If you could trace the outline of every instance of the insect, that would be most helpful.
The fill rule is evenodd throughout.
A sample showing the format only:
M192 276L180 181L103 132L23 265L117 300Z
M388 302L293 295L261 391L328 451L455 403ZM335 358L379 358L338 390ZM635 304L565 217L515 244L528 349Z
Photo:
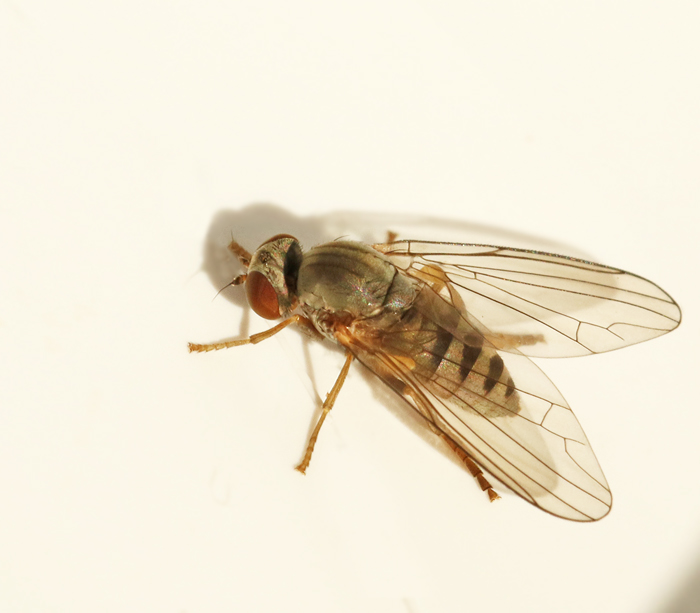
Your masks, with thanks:
M673 299L656 285L636 275L583 260L541 252L485 245L398 240L373 245L343 240L318 245L304 253L296 238L280 233L262 244L252 255L233 240L229 247L248 271L232 280L232 285L244 284L250 307L262 318L283 321L269 330L241 340L189 345L190 351L201 352L261 342L293 323L314 336L331 340L346 349L346 362L326 399L298 471L306 472L322 424L334 404L354 358L368 368L413 408L429 428L455 452L492 501L499 498L482 469L530 503L556 516L577 521L595 521L607 515L613 502L608 484L581 426L557 388L529 357L569 357L605 352L663 335L679 325L682 313Z

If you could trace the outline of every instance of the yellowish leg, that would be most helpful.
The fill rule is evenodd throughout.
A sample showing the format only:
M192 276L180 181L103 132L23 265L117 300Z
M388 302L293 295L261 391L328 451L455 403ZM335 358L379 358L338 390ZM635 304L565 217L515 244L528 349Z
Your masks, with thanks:
M322 408L322 413L318 421L310 438L303 460L295 469L304 474L309 465L314 448L322 425L326 417L332 408L343 384L346 378L354 356L348 351L345 362L333 387L327 396Z
M525 346L531 346L544 341L544 335L512 335L490 332L484 336L495 348L503 350L510 350Z
M491 503L500 498L492 487L475 461L460 447L450 438L444 433L438 429L430 415L430 410L426 411L423 406L423 398L407 385L402 392L404 396L419 412L426 420L432 431L445 441L452 451L455 453L478 483L482 490L486 492Z
M452 286L447 276L439 266L435 265L425 265L415 274L420 278L426 282L436 293L440 293L447 286L452 301L456 308L463 314L468 317L467 311L463 301L459 294ZM500 333L488 332L483 335L488 342L497 349L508 350L516 349L523 346L530 346L544 341L543 335L509 335Z
M449 284L449 280L443 270L439 266L432 264L427 264L418 269L413 272L414 275L428 284L436 293L440 293L444 287Z
M256 344L271 337L291 324L295 324L304 327L310 328L315 332L313 325L309 319L299 314L295 314L288 319L282 322L276 326L266 331L252 335L250 338L230 341L226 341L204 344L188 343L188 348L190 352L205 352L249 344Z
M500 498L483 474L481 469L467 453L453 442L449 437L440 432L440 436L457 455L475 479L483 491L487 493L490 501L493 502Z

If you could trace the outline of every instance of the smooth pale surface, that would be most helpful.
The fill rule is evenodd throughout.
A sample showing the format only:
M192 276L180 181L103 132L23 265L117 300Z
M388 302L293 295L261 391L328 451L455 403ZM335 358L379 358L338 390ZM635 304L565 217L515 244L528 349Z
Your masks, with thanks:
M687 611L700 573L700 422L697 405L699 128L698 5L693 2L650 3L290 2L25 2L0 2L0 258L0 608L3 612L184 611L425 612L453 610L606 612ZM206 342L263 330L270 325L242 309L243 289L215 293L238 271L223 248L233 233L248 248L279 232L296 234L307 246L344 235L381 238L387 227L413 237L500 243L569 253L635 272L656 281L679 302L686 316L679 330L657 340L603 356L540 362L577 413L613 489L611 516L594 525L571 524L539 512L513 495L491 505L465 472L397 416L401 406L357 367L322 432L306 478L295 472L314 418L316 395L326 396L343 361L340 351L311 345L312 381L299 335L288 330L276 340L208 355L187 355L186 341ZM424 225L401 215L427 215L447 221Z

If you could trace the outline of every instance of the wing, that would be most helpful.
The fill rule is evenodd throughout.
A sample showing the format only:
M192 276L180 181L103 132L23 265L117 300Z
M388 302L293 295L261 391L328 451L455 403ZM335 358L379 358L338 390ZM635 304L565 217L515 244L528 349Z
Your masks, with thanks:
M606 352L662 335L677 327L681 319L680 309L673 299L659 287L642 277L620 270L569 257L540 252L492 246L405 240L374 246L408 275L435 286L442 284L441 297L459 308L463 317L497 348L538 357L566 357Z
M400 393L409 404L473 458L479 465L528 502L556 516L575 521L594 521L605 516L611 508L612 498L607 482L587 439L571 410L545 375L524 356L504 355L508 370L522 372L511 375L516 382L522 373L527 377L522 384L515 383L515 388L520 397L521 404L519 412L490 413L488 407L495 405L485 396L466 389L459 394L441 394L440 390L448 391L451 383L439 380L428 386L400 360L384 352L365 353L355 352L356 357ZM513 358L527 360L528 364L518 364L514 369ZM537 387L538 392L527 391Z
M438 320L445 315L433 304L437 295L427 285L414 306L393 327L373 326L372 321L357 322L344 334L337 337L358 359L396 391L435 429L446 435L486 470L513 491L535 506L560 517L577 521L595 521L610 512L612 498L606 480L584 433L565 400L544 373L527 357L513 353L501 355L473 330L470 334L462 327L460 336L469 340L469 345L441 326Z

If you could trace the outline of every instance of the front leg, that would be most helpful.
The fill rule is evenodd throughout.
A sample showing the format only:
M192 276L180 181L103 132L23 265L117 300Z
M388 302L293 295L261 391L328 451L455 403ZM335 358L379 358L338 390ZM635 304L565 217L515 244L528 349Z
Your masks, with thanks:
M288 326L292 324L298 325L306 331L318 336L319 334L309 319L299 314L295 314L288 319L282 322L276 326L266 331L255 334L248 338L230 341L225 341L203 344L188 343L188 348L190 352L205 352L249 344L256 344L273 336Z

